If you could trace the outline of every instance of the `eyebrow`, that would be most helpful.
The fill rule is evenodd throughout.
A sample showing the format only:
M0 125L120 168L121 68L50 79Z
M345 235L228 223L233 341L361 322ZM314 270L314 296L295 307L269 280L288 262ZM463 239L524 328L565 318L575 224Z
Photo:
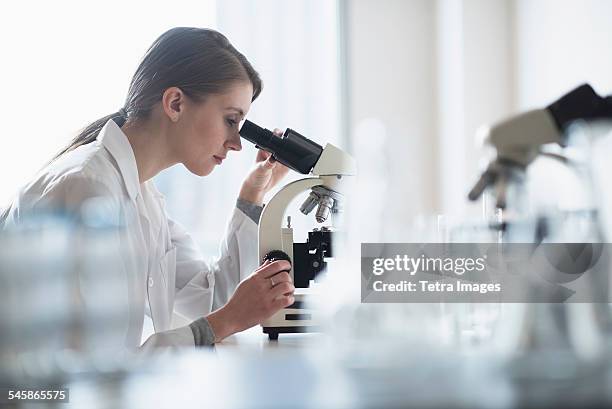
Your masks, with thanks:
M234 110L238 112L242 117L244 117L244 113L242 109L235 107L229 107L225 109L228 110Z

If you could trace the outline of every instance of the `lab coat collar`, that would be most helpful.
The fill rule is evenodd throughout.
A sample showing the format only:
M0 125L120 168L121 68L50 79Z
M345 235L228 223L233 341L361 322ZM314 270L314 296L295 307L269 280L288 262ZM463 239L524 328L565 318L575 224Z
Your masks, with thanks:
M139 179L138 171L136 161L133 150L126 136L117 124L111 119L109 119L99 133L97 139L109 152L116 162L118 166L128 193L131 199L135 200L140 192Z

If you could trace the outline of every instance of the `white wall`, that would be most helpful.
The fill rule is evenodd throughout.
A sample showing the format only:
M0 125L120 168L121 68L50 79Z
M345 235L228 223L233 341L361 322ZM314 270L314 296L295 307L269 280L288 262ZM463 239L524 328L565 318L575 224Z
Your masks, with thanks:
M435 57L432 51L435 47L434 28L434 3L427 0L412 1L394 0L369 1L365 0L348 1L348 55L350 78L350 135L353 140L352 145L359 164L359 197L361 209L362 240L401 240L403 230L396 227L408 224L413 215L434 208L436 201L436 187L431 181L436 172L435 155L437 145L435 129Z
M612 2L603 0L570 1L566 0L556 1L545 0L533 1L517 0L515 4L516 18L516 47L517 109L527 109L532 107L546 105L580 84L589 82L600 95L612 95ZM532 193L535 202L542 206L568 209L583 206L593 199L592 193L584 189L585 183L576 173L552 160L539 160L531 167ZM599 203L609 208L610 203Z
M582 82L589 82L601 94L612 94L612 2L608 0L586 0L580 1L558 0L516 0L517 81L518 107L523 109L548 103Z
M432 183L440 190L440 201L438 205L440 212L453 218L477 217L481 209L478 203L470 204L466 199L470 184L475 181L482 166L482 148L475 135L482 124L504 117L513 110L514 94L514 74L512 69L514 53L512 37L513 15L509 2L504 0L438 0L436 4L437 10L438 102L437 121L439 125L438 136L440 143L437 155L440 172L440 179L432 179Z
M349 55L349 133L356 141L372 139L382 141L379 145L371 141L354 144L360 167L360 194L369 203L360 206L365 239L391 241L410 238L407 230L419 216L442 213L454 219L476 215L483 210L479 203L467 203L466 195L482 166L483 151L475 139L479 127L527 108L547 104L580 83L588 81L602 94L612 94L612 2L603 0L573 1L535 0L387 0L381 1L347 0L347 36ZM545 169L553 178L557 169Z

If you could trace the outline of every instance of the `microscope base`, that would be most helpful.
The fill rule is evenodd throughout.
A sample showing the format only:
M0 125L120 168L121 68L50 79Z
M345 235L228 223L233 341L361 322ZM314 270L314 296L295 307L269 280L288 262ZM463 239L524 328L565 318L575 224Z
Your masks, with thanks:
M261 323L263 333L268 334L270 340L277 340L280 333L301 333L320 332L321 317L319 316L320 312L310 306L310 301L316 296L312 294L312 289L297 288L294 295L295 301L292 305L280 310L268 319Z
M270 340L278 340L279 334L284 333L299 333L320 332L320 328L316 326L287 326L283 327L262 327L263 333L267 333Z

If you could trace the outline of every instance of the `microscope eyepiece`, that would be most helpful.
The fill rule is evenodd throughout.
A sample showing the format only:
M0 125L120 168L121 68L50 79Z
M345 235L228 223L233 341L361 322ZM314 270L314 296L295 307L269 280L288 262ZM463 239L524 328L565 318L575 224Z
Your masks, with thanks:
M316 164L323 150L321 146L296 132L288 128L282 137L275 136L270 130L260 127L251 121L245 120L239 132L242 137L254 144L259 148L270 152L276 160L288 167L302 174L308 174Z
M556 124L561 131L565 130L566 126L578 119L585 120L604 119L608 119L612 118L612 96L604 97L597 94L589 84L583 84L562 96L562 97L546 107L552 116Z

